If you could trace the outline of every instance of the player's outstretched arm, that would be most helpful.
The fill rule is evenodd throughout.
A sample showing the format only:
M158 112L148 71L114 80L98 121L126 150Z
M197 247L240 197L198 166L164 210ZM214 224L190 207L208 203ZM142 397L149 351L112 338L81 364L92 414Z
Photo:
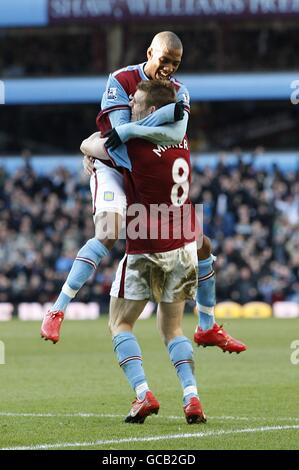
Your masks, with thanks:
M146 126L153 127L176 122L182 120L184 117L184 105L183 101L180 101L176 103L171 103L161 107L142 119L134 122L135 125Z
M133 138L140 138L148 140L155 144L166 145L176 145L181 143L186 133L189 115L185 110L183 119L174 123L165 125L150 127L147 125L139 125L135 122L122 125L123 126L117 126L108 140L105 147L115 149L117 143L121 144Z
M107 149L113 150L123 143L124 143L133 138L136 138L136 129L136 125L141 126L152 127L152 128L183 120L184 116L184 101L180 101L176 103L171 103L162 107L140 120L134 122L127 125L121 124L114 125L112 130L105 145ZM141 132L141 136L143 137L144 129L139 129L137 132ZM116 129L117 126L118 132Z
M139 137L146 138L154 143L158 143L168 145L176 144L181 142L185 134L187 126L187 121L181 130L178 128L173 129L169 128L165 130L165 125L163 129L158 126L163 123L181 118L180 113L176 114L175 111L181 111L177 104L168 105L168 117L165 117L166 107L162 108L146 118L147 120L139 125L135 123L131 128L132 133L130 138ZM121 125L126 126L124 122L130 118L129 101L128 96L116 78L110 75L102 101L102 110L109 112L109 117L111 124L114 129ZM113 142L113 145L107 146L107 152L110 158L115 164L131 170L131 163L128 155L126 146L122 142L116 134L117 142ZM185 97L178 95L178 99L185 101ZM147 126L153 126L150 132ZM182 115L187 113L180 112ZM157 121L152 120L157 118Z

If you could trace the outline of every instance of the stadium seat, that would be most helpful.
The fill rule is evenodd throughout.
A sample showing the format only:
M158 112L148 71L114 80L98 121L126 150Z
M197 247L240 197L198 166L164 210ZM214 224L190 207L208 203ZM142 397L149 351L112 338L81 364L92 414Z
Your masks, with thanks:
M272 315L272 310L271 306L266 303L262 302L249 302L243 306L243 310L242 315L245 318L270 318Z
M299 304L295 302L275 302L273 305L273 316L276 318L294 318L299 317Z
M215 315L216 319L234 318L238 318L242 317L242 309L243 309L241 305L235 302L228 301L226 302L222 302L217 304L215 308Z

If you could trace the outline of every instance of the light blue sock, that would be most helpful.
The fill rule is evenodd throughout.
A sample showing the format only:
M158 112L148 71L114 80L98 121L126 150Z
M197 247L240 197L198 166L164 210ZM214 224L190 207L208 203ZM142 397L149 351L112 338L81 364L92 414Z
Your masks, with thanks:
M92 273L94 273L103 257L109 254L109 251L98 239L94 238L87 241L87 242L79 251L74 261L70 272L63 287L61 292L54 305L52 306L51 311L59 310L64 311L70 302L75 296L79 290L86 282Z
M194 373L193 350L192 345L189 339L183 336L177 336L168 343L168 350L170 358L175 368L183 389L183 397L184 405L188 402L189 398L193 396L198 396L197 386L195 377Z
M131 332L122 332L113 337L114 350L116 353L119 364L122 368L131 386L136 393L137 399L143 400L147 391L149 390L146 379L142 364L141 350L136 338Z
M211 254L210 257L204 260L200 260L198 264L198 287L196 299L199 311L199 317L198 315L199 323L200 327L205 331L211 328L215 322L214 312L214 308L216 303L216 288L215 273L213 269L213 263L216 258Z

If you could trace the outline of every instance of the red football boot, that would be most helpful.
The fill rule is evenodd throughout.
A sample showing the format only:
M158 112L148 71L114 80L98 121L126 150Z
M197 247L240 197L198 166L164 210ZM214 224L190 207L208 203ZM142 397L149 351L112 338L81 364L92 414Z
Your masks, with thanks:
M41 337L45 339L46 340L51 340L54 344L58 342L60 338L59 333L60 335L60 330L62 322L64 318L64 313L61 311L54 311L52 312L48 311L43 320L43 322L41 328Z
M235 339L228 334L222 327L215 323L211 329L204 331L198 326L195 332L194 336L194 340L197 345L205 347L208 346L217 346L223 350L223 353L227 351L230 353L234 352L239 353L247 349L246 345Z
M207 420L204 412L201 405L200 401L198 397L192 397L187 404L183 408L187 423L189 424L206 423Z
M159 403L151 391L147 391L144 399L142 400L135 399L132 403L132 407L129 413L125 419L125 423L137 423L141 424L145 422L146 417L152 414L158 414L159 408L160 407Z

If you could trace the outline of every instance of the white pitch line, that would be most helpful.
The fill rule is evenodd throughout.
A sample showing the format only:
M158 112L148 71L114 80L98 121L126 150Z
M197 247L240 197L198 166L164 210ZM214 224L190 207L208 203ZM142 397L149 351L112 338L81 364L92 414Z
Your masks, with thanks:
M288 430L299 430L299 425L287 425L285 426L266 426L254 428L247 428L232 430L223 430L194 433L173 434L156 436L141 437L105 440L100 440L88 442L66 442L50 444L43 444L31 446L25 446L2 448L1 450L37 450L61 448L74 447L89 447L116 444L139 442L150 442L166 440L197 438L202 438L223 436L232 434L251 433L266 432Z
M85 413L81 412L75 413L67 413L63 414L59 413L24 413L4 412L0 412L0 418L1 416L14 417L57 417L61 418L66 417L80 417L87 418L91 417L110 418L119 418L124 416L125 415L95 413Z
M255 416L257 417L249 416L250 417L242 416L214 416L209 419L217 420L221 420L246 421L293 421L299 421L299 417L281 417L277 416L273 417L273 418L269 416L267 417L263 417Z
M61 418L68 417L91 418L124 418L125 414L108 414L87 412L69 413L27 413L5 412L0 412L0 416L7 417L50 417ZM235 416L208 416L208 420L216 420L223 421L221 420L244 421L299 421L299 417L280 417L276 416L272 418L271 417ZM184 416L174 416L170 415L166 416L160 414L157 418L173 420L181 420Z

